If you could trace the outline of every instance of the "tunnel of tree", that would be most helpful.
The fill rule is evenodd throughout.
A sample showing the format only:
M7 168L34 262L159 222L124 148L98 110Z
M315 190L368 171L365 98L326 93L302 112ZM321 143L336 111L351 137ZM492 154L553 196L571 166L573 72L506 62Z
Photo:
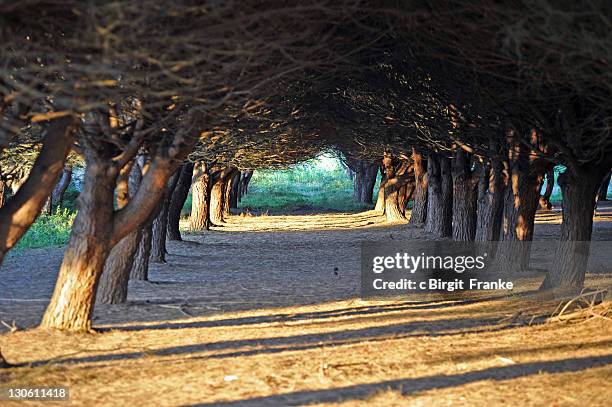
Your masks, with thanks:
M274 183L271 171L286 171L328 153L343 172L344 210L375 210L392 223L406 223L438 239L487 242L527 242L533 239L534 217L539 206L549 210L555 181L561 187L563 216L557 267L546 278L541 289L581 290L596 201L606 199L612 164L611 87L609 51L610 26L596 16L610 11L608 2L595 2L587 12L574 3L491 4L485 1L396 2L320 1L294 7L281 2L241 2L241 11L218 1L192 7L189 2L160 0L143 9L138 2L0 2L0 199L0 262L20 240L42 212L54 213L79 177L77 209L53 296L40 326L75 331L90 330L94 304L126 302L129 279L147 280L148 262L166 262L166 240L182 240L181 230L202 233L225 224L234 212L247 210L262 176ZM545 18L550 8L579 28L570 34L558 20ZM519 255L505 244L496 255L507 262Z

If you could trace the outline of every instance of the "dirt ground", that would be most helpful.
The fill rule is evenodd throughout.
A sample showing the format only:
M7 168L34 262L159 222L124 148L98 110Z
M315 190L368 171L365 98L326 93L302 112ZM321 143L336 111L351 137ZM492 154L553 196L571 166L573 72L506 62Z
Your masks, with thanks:
M94 322L96 334L65 334L34 329L48 301L62 256L62 249L36 249L10 255L0 271L0 320L4 322L0 348L8 361L22 366L0 371L0 387L68 385L71 405L363 405L608 405L612 395L612 320L595 314L577 322L544 322L560 302L556 299L544 299L531 293L538 285L539 279L525 279L512 299L492 292L472 300L390 301L367 301L359 299L360 241L431 239L423 230L388 224L372 211L358 214L335 214L271 216L232 216L227 224L207 233L185 235L186 241L169 244L168 264L154 264L148 282L131 284L128 304L96 307ZM536 239L555 239L559 230L559 210L537 214ZM612 207L602 204L596 215L593 239L604 242L612 240ZM612 287L611 276L589 275L587 285L595 289ZM30 405L36 402L17 402L13 405Z

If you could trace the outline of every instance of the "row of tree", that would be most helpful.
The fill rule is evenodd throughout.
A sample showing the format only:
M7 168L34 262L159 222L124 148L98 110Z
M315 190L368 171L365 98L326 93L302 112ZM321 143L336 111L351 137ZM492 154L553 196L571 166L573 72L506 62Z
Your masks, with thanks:
M275 1L208 2L155 0L143 7L140 1L98 2L32 0L27 2L0 1L0 144L2 181L21 184L0 209L0 260L20 239L46 205L72 154L85 162L84 179L78 201L78 211L52 298L40 326L72 330L89 330L94 302L125 302L128 278L145 278L148 260L164 261L166 235L179 239L178 218L190 184L194 198L191 227L198 231L220 222L248 183L248 170L291 165L330 148L341 151L359 179L356 195L364 202L371 199L375 167L382 166L383 178L375 207L393 221L406 219L406 201L414 200L409 222L438 236L463 241L530 241L543 178L557 164L567 169L557 180L563 192L563 220L555 272L548 275L543 287L573 289L582 287L586 265L584 242L590 240L596 191L612 165L610 48L609 1L595 0L585 9L573 2L530 1L498 4L452 0L383 2L355 0L299 2ZM514 259L517 253L508 249L498 257Z

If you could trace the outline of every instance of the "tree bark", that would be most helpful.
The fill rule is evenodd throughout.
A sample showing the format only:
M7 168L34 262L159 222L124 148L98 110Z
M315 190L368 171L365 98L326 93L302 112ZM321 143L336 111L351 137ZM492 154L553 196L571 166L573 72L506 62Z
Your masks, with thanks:
M411 166L408 160L402 159L397 164L391 156L386 154L383 160L383 167L386 179L384 191L385 213L386 220L391 222L402 221L406 220L405 215L406 195L410 194L414 190L413 179L409 173ZM407 190L401 191L411 181L410 191Z
M56 207L60 207L63 203L64 195L72 179L72 166L66 166L63 171L61 177L59 181L56 185L52 193L51 197L52 205Z
M133 263L129 278L131 280L148 281L148 274L152 236L152 221L146 224L140 231L140 239Z
M381 180L378 191L376 204L374 210L379 213L384 214L385 210L385 186L387 181L385 173L382 166L380 168L381 176Z
M421 227L425 224L427 211L427 184L428 186L426 160L424 160L422 155L413 149L412 155L414 170L415 182L414 201L409 221L409 225L416 227Z
M126 302L128 291L128 282L131 270L133 266L136 252L138 249L141 238L141 229L136 229L120 240L118 244L113 247L105 263L98 289L95 302L105 304L117 304ZM120 208L126 205L134 191L137 189L142 177L141 169L137 162L124 168L118 177L116 190L117 206Z
M505 183L503 177L503 163L498 160L491 160L482 167L482 174L479 180L478 187L477 220L475 239L478 242L493 242L499 240L501 227L504 192ZM496 248L492 246L493 251Z
M200 161L194 164L192 186L192 202L190 218L190 231L202 231L210 229L210 194L211 190L209 169L205 162Z
M240 199L240 186L241 172L237 171L233 178L231 179L229 191L230 196L229 203L229 209L238 209L238 203Z
M150 261L154 263L166 263L165 255L167 254L166 241L168 214L168 209L179 175L177 170L169 179L160 203L160 210L153 222L152 232L151 257Z
M474 241L476 232L476 220L477 198L476 187L478 183L478 177L477 172L472 170L472 163L471 156L466 152L462 150L455 150L452 161L453 196L452 213L452 236L454 241Z
M242 173L242 174L240 182L240 196L241 198L245 196L248 192L248 188L250 181L252 178L254 171L252 170L248 170L243 172Z
M539 201L544 174L550 169L551 164L540 158L527 147L518 142L514 142L508 152L508 159L504 164L508 185L506 189L503 205L502 226L500 241L507 242L499 245L496 254L496 259L502 267L518 263L519 269L524 270L529 267L530 245L525 243L532 241L533 236L535 216Z
M53 295L41 323L42 328L57 328L78 331L86 331L91 329L91 316L99 278L111 248L112 227L113 201L115 178L107 176L111 171L111 165L99 160L94 161L90 159L87 164L83 186L78 201L78 211L72 229L71 237L65 252Z
M210 191L210 219L213 224L223 224L229 204L227 201L227 190L229 182L234 173L237 169L233 167L226 167L218 173L218 174L212 181L212 187Z
M556 251L553 265L542 284L540 289L555 289L574 292L580 291L583 287L588 260L597 192L601 184L601 180L609 167L600 165L584 166L568 166L566 171L558 176L558 183L561 188L563 197L562 206L562 219L560 239Z
M608 201L607 196L608 186L609 186L612 174L612 171L608 171L607 175L605 176L604 177L599 188L598 193L598 201Z
M372 204L373 195L373 191L376 181L379 165L375 163L371 163L363 160L354 160L353 165L356 167L353 169L355 173L354 182L354 197L356 201L370 205Z
M189 191L191 187L192 178L193 174L194 164L190 163L184 163L180 169L180 174L173 194L172 195L168 209L168 215L167 238L170 240L181 241L182 239L180 232L180 219L183 207L188 197Z
M450 164L450 159L444 157L438 153L433 152L428 155L427 165L428 191L427 215L426 220L425 230L433 234L437 237L448 237L452 235L452 178Z
M31 170L27 179L16 192L0 209L0 265L6 254L19 240L27 231L36 219L58 180L63 169L64 163L73 143L75 130L75 123L74 118L67 116L50 122L44 136L41 150Z
M552 203L551 205L550 200L553 190L555 181L554 168L552 168L546 172L546 188L544 194L540 196L539 202L542 209L548 210L552 209Z

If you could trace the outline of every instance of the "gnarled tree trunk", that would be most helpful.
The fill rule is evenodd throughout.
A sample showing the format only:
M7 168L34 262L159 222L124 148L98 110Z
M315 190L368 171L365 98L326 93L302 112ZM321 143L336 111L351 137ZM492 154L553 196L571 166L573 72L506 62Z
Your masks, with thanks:
M433 152L428 155L427 169L428 185L428 194L427 213L425 230L432 233L438 237L448 237L452 235L452 176L451 172L450 159L444 157L438 153Z
M478 176L477 171L472 171L472 163L471 156L466 152L462 150L458 150L454 152L452 163L453 195L452 214L452 236L454 241L473 241L476 233L476 221L477 197L476 188L478 181Z
M168 180L165 192L161 199L159 212L153 222L151 252L151 261L154 263L166 263L165 255L167 254L166 241L167 227L168 213L168 209L179 175L178 170Z
M561 188L563 197L562 206L562 222L559 242L555 255L553 266L542 284L541 289L556 289L575 292L579 291L583 286L589 253L593 222L593 217L596 200L595 198L602 179L609 167L597 165L576 167L568 166L566 171L558 176L558 183Z
M241 172L237 170L237 172L232 179L230 183L231 188L228 188L230 193L229 206L230 209L237 209L240 198L240 188Z
M194 164L192 184L192 202L190 218L190 230L195 231L199 231L208 230L210 227L210 204L211 182L208 165L205 162L201 161Z
M213 224L219 224L223 223L229 207L229 202L227 201L228 195L227 191L229 182L237 169L234 167L226 167L215 174L212 180L212 187L210 191L210 219Z
M384 214L385 210L385 188L387 180L385 172L382 166L380 168L381 176L381 180L378 191L377 195L377 199L374 210L377 212Z
M152 221L151 221L144 225L140 231L140 238L129 277L130 280L144 281L148 281L148 274L150 257L152 236Z
M503 177L503 162L494 159L483 165L482 172L478 185L477 220L475 239L478 242L493 242L499 240L502 217L502 204L504 196L504 191L505 183ZM490 248L494 250L495 246Z
M140 243L141 237L141 229L136 229L123 238L112 249L105 263L98 289L95 302L105 304L117 304L126 302L128 291L128 280L134 263L134 259ZM138 163L132 163L122 170L117 181L116 193L117 201L117 207L121 208L127 204L140 183L142 176L142 172Z
M428 186L427 175L426 160L424 160L422 154L418 153L414 148L412 154L415 180L414 201L409 221L409 225L417 227L421 227L426 223L427 205L427 184Z
M352 169L355 171L354 184L354 197L357 202L368 204L372 204L373 196L373 191L376 181L379 165L375 163L371 163L363 160L354 160L353 165L356 167Z
M385 213L386 220L391 222L402 221L406 220L405 215L405 207L406 201L405 196L412 193L402 189L409 182L413 183L412 175L409 173L411 166L408 160L402 159L397 164L390 155L385 154L383 161L383 167L386 179L384 191ZM414 188L414 185L411 185L411 192ZM401 195L403 191L404 196Z
M190 163L185 163L180 168L180 174L173 194L172 195L168 209L168 214L167 237L170 240L181 241L182 239L180 232L180 219L183 208L188 197L189 191L191 187L192 178L193 174L194 164Z
M551 164L545 161L527 147L516 141L508 152L508 161L504 164L508 182L503 204L502 227L500 241L506 242L499 245L495 256L501 266L518 264L518 268L522 270L529 268L530 245L524 242L532 241L533 236L535 216L539 201L544 174L550 169Z
M99 279L106 260L111 249L111 240L113 229L112 218L115 177L106 175L112 172L110 165L103 161L88 158L83 187L78 199L78 211L72 229L71 238L66 248L53 295L41 323L41 327L81 331L90 329L92 312Z
M243 172L242 173L240 181L240 196L241 198L247 194L248 192L248 188L250 181L252 178L254 171L252 170L248 170Z
M64 195L72 179L72 166L66 166L63 171L61 177L59 181L56 185L52 193L51 197L52 205L58 207L62 205L63 201Z

